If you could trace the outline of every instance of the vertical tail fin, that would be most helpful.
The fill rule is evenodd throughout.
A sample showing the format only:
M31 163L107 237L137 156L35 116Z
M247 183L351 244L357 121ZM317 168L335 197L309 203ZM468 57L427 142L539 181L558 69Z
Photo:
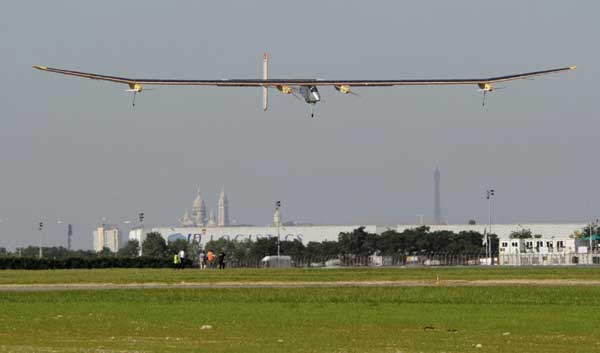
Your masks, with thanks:
M268 78L268 53L265 52L263 56L263 80L267 80ZM263 93L263 101L262 103L264 112L265 111L267 111L268 107L268 88L266 87L262 87Z

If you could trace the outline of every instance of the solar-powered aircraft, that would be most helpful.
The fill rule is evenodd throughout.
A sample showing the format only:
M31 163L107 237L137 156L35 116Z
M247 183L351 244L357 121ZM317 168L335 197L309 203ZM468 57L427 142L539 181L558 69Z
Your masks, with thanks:
M492 86L498 83L522 79L527 79L548 74L574 70L574 66L531 72L486 78L433 79L348 80L310 79L285 79L269 78L268 56L266 52L263 57L263 79L220 79L214 80L198 79L166 79L132 78L105 75L46 67L37 65L32 67L41 70L66 75L113 82L128 85L127 91L132 92L133 96L132 103L135 107L135 99L137 94L147 90L146 86L166 85L185 86L251 87L262 87L263 97L262 108L268 110L268 89L273 88L284 94L290 94L310 105L310 114L313 118L315 105L322 99L318 88L330 86L342 94L351 94L356 95L352 88L359 87L417 86L426 85L476 85L483 94L482 105L485 105L486 94L493 91L504 87L496 87Z

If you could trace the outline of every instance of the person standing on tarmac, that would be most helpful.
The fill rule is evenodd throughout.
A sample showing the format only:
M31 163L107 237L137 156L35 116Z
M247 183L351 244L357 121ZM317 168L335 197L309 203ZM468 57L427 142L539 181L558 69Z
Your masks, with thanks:
M203 250L201 250L198 256L199 268L199 269L203 270L206 266L206 258L205 254Z
M226 254L225 253L222 249L219 255L219 269L225 269L225 258Z
M213 251L211 250L209 250L207 254L208 266L209 269L213 269L214 268L214 264L215 256Z
M179 257L180 265L181 269L184 269L185 265L185 252L183 249L179 251L178 256Z
M174 268L175 270L179 268L180 266L180 264L179 255L176 253L173 258L173 262Z

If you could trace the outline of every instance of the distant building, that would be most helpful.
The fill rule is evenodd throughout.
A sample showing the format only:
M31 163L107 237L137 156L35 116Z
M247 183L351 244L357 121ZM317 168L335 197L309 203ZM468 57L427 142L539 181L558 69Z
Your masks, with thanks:
M350 225L304 225L282 222L280 214L274 213L273 224L266 226L238 226L220 227L215 224L201 227L165 226L132 229L129 234L129 240L138 240L141 245L147 233L158 232L167 241L174 241L180 239L199 242L203 246L211 240L224 239L242 241L277 237L278 229L282 241L290 241L297 240L306 245L310 242L337 241L341 232L351 232L360 227L364 227L366 232L380 234L389 230L402 231L423 227L419 224L415 224L391 226L360 224ZM599 260L594 260L591 256L579 254L582 250L578 241L571 237L574 231L584 228L586 224L578 223L556 224L497 224L493 225L493 233L499 236L499 265L519 265L572 264L576 263L584 264ZM487 225L453 224L455 225L434 225L428 226L431 231L451 231L457 233L465 231L471 231L483 234L487 231ZM523 229L531 230L532 234L541 234L540 238L524 239L511 239L510 234Z
M139 245L139 254L141 257L142 253L142 245L143 243L146 239L147 233L151 232L141 227L135 227L130 230L129 235L129 240L137 240Z
M574 231L583 229L586 225L582 223L538 223L524 224L492 224L492 233L497 235L500 240L505 239L510 239L511 232L519 231L526 229L530 230L533 234L540 234L544 237L554 237L558 238L569 237ZM474 231L483 234L487 231L488 224L476 224L472 225L466 224L447 224L445 225L427 225L431 231L451 231L457 233L463 231ZM412 224L397 225L396 231L401 232L407 229L412 229L423 226Z
M206 209L205 204L201 196L200 190L197 191L197 196L193 203L192 210L193 223L198 226L205 225L207 221Z
M93 249L97 252L103 251L103 248L108 248L112 252L118 252L120 248L120 230L116 226L112 225L107 225L103 224L93 231Z
M540 229L531 229L520 226L521 229L531 230L532 234L531 238L513 238L505 234L499 238L499 250L498 261L500 265L524 266L547 265L566 265L589 264L598 264L600 261L600 254L592 252L589 246L589 240L578 239L574 236L574 232L585 227L584 223L569 228L565 224L564 228L558 225L553 229L549 229L545 232L540 232Z
M196 225L192 219L189 215L188 210L186 209L183 216L179 220L181 226L187 227L191 227Z
M229 208L228 199L223 189L222 188L217 204L217 217L215 218L214 212L212 209L207 217L206 205L201 195L200 190L197 191L197 195L193 202L191 216L187 209L186 209L183 216L179 220L180 227L192 227L215 226L225 227L230 225Z
M214 211L212 209L210 212L208 221L207 226L212 227L217 226L214 215Z
M179 239L184 239L190 242L196 241L203 245L212 240L225 239L242 241L249 240L253 241L263 238L272 238L277 237L278 231L278 227L271 225L269 226L238 226L220 227L216 226L196 227L172 227L166 226L141 229L132 229L129 234L129 240L136 239L142 243L145 238L145 234L152 232L159 232L166 241L173 241ZM372 225L358 225L318 225L292 226L280 225L279 230L280 237L282 241L289 241L298 240L305 244L312 241L320 242L325 241L337 241L338 237L341 232L351 232L360 227L365 227L366 232L379 234L391 228Z
M217 225L223 227L228 226L230 225L229 216L228 199L225 193L223 188L221 191L219 198L218 205L218 216Z
M592 254L589 250L588 241L580 241L573 236L574 232L582 229L587 225L582 223L565 223L561 224L543 223L535 223L533 224L493 224L492 233L498 235L499 245L498 264L502 265L523 266L552 265L567 265L600 263L600 254ZM430 231L451 231L456 233L464 231L473 231L483 234L487 231L488 224L461 225L429 225ZM532 238L523 239L511 238L512 232L519 232L525 230L531 230ZM397 231L402 232L407 229L419 227L421 225L398 225Z

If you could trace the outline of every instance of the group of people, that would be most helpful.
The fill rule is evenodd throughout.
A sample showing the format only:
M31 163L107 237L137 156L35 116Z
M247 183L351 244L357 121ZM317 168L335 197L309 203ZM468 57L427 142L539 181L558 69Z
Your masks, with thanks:
M203 251L201 251L198 257L199 267L201 269L216 269L218 264L218 269L225 269L225 260L226 254L222 249L218 255L211 249L206 253ZM186 255L184 250L180 250L179 252L175 254L173 258L174 268L177 269L185 269L185 255Z
M199 257L200 269L207 269L205 268L213 269L217 269L217 261L218 263L218 269L225 269L225 260L226 254L222 249L218 255L211 249L206 254L202 251L200 252Z
M174 267L176 269L184 269L185 267L185 252L183 249L181 250L173 256Z

